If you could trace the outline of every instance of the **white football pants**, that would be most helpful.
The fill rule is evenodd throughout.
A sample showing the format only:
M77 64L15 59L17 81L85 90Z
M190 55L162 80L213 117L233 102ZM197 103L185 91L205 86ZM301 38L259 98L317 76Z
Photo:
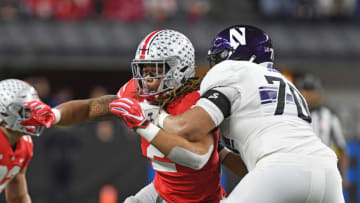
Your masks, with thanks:
M152 182L150 184L141 189L139 192L137 192L135 196L131 196L125 199L126 200L122 203L166 203L166 201L162 199L162 198L156 191Z
M279 154L281 155L270 155L260 160L254 169L247 174L238 184L225 200L219 201L222 203L344 203L342 191L342 180L339 172L337 168L337 161L332 159L319 157L303 156L294 155L292 156Z

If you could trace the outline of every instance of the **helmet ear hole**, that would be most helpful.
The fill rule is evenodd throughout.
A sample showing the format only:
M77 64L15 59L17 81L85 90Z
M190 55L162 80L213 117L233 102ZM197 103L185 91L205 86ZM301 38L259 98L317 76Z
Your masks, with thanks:
M184 66L186 67L181 68L180 71L180 72L184 73L182 72L185 72L188 67L189 66Z

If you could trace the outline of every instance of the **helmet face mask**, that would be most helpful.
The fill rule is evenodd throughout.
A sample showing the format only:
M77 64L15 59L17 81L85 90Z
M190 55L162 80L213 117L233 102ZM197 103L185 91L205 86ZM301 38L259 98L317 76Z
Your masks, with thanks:
M208 52L208 57L211 66L212 66L225 60L241 60L250 61L255 63L272 67L274 57L271 39L266 33L259 29L255 27L246 25L237 25L226 28L217 35L213 41L210 49Z
M168 70L169 70L169 65L167 65L166 60L155 60L151 61L133 61L132 66L133 76L134 80L139 84L135 86L140 96L152 96L156 95L160 93L159 90L161 90L161 92L165 92L172 88L169 88L164 84L171 83L172 79L171 75ZM161 80L161 81L159 85L156 90L150 88L149 89L147 80ZM146 67L147 66L154 67L155 71L155 73L144 73L144 67Z
M226 60L231 56L233 51L235 51L231 48L226 48L222 50L213 51L212 53L209 49L208 55L208 59L211 67L224 60Z
M13 131L20 132L29 135L35 136L39 136L45 128L42 126L25 126L20 123L27 120L31 118L31 111L27 106L23 106L23 103L36 100L40 100L34 88L28 84L20 80L12 79L0 81L0 119L1 123L4 127Z
M182 86L187 79L194 76L195 72L195 53L193 45L187 37L181 33L173 30L159 30L151 33L142 40L139 45L134 59L132 63L133 80L139 85L136 85L139 96L144 97L159 95ZM157 79L161 80L159 85L156 90L148 88L147 79ZM143 68L146 66L151 66L156 68L155 74L143 74Z

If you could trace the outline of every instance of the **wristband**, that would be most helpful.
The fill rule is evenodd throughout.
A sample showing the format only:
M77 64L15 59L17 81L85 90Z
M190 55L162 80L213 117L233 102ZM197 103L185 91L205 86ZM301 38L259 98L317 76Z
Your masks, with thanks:
M170 115L166 112L167 111L161 110L159 114L159 116L158 121L159 119L158 124L160 128L164 128L164 122L165 118L169 116Z
M58 109L54 108L52 110L53 114L54 112L55 119L54 124L57 124L61 119L61 113Z
M151 143L151 142L156 136L160 129L160 128L155 125L151 123L150 123L148 127L144 128L137 127L139 128L136 129L136 133L138 133L140 135L150 143Z

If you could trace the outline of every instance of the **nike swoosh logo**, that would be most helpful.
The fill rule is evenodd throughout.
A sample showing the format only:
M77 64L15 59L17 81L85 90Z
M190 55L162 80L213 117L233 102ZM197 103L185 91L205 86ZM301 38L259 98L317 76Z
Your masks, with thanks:
M129 112L124 109L119 107L110 107L113 109L123 112L127 113Z
M129 112L124 109L119 107L112 107L112 108L125 113L125 115L126 115L140 121L141 121L145 118L142 116L137 116L127 113Z
M145 117L132 115L127 113L128 116L133 118L139 121L143 120L144 118Z

